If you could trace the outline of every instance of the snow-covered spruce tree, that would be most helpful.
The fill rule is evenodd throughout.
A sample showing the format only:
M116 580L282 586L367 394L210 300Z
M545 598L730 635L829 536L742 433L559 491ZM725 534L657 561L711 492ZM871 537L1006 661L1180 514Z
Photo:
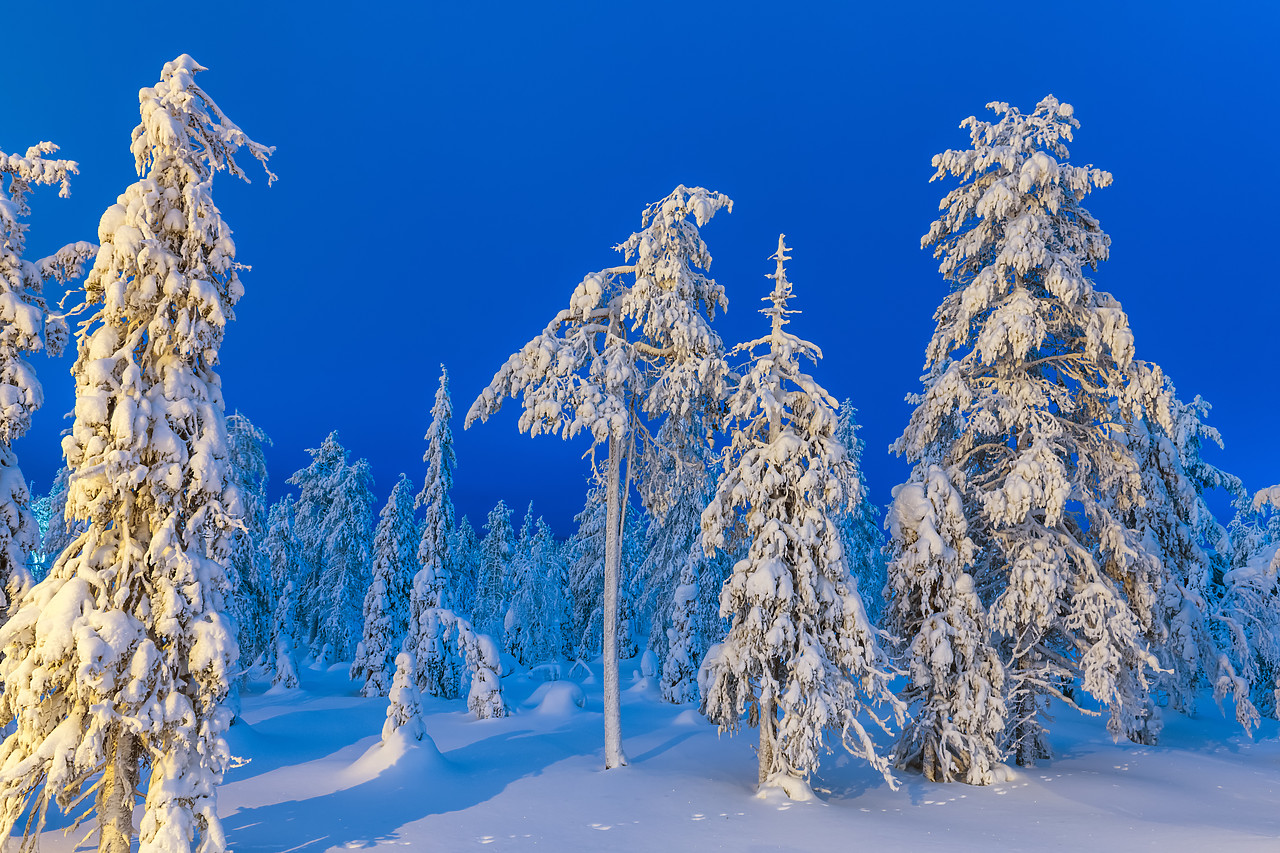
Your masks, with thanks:
M998 650L992 646L984 609L968 570L974 563L975 547L968 535L962 499L941 467L924 467L921 479L897 487L887 523L891 532L889 607L886 620L888 630L905 643L910 679L902 697L908 704L909 720L894 750L896 767L922 773L931 782L960 781L983 786L1000 780L1005 720L1004 671Z
M670 613L670 627L666 628L667 640L660 682L662 699L675 705L693 702L699 698L697 676L704 649L696 628L697 609L696 604L699 597L696 566L697 562L695 549L702 550L700 537L691 545L679 577L679 583L673 591Z
M506 605L503 618L503 639L504 651L514 657L522 666L531 663L533 621L538 618L543 592L541 588L544 579L538 567L534 565L534 544L533 505L531 501L527 507L521 527L515 541L506 591Z
M337 480L332 502L322 524L325 535L320 582L324 593L317 598L321 601L316 637L312 644L314 650L332 646L333 661L350 661L361 635L364 596L371 583L372 479L367 460L359 459Z
M511 522L511 511L501 499L488 515L485 538L480 542L480 558L474 618L477 630L501 640L504 615L506 611L516 541Z
M1108 255L1110 240L1080 202L1091 189L1111 183L1110 173L1065 163L1073 127L1072 108L1049 96L1028 116L1000 102L988 105L1000 115L994 123L967 118L972 147L935 156L936 180L951 174L961 183L940 202L941 215L921 241L940 259L940 272L954 287L935 313L936 328L926 351L924 386L905 432L892 447L916 466L909 482L923 485L931 465L940 468L961 497L968 535L976 548L972 582L988 612L987 627L1000 635L1005 675L1006 748L1024 766L1050 754L1040 719L1047 695L1066 697L1059 687L1079 678L1085 691L1110 709L1108 728L1116 738L1136 729L1148 705L1149 675L1157 665L1144 640L1157 617L1161 562L1125 519L1141 500L1141 473L1123 438L1126 425L1148 416L1166 423L1159 372L1135 360L1133 337L1118 301L1096 288L1087 273ZM928 612L897 618L923 622Z
M1215 582L1227 560L1227 531L1215 518L1204 497L1206 490L1222 487L1238 500L1245 495L1241 481L1206 462L1200 454L1205 440L1221 445L1221 435L1202 421L1210 406L1197 396L1189 405L1178 400L1171 382L1166 384L1173 424L1168 430L1146 420L1133 424L1128 442L1138 461L1143 479L1144 502L1133 510L1134 525L1156 544L1165 572L1158 605L1159 617L1149 638L1161 664L1158 684L1167 691L1173 708L1193 714L1199 688L1210 684L1219 703L1230 694L1235 705L1237 720L1248 734L1260 720L1250 697L1253 656L1247 645L1247 629L1236 614L1221 609L1221 581ZM1159 732L1158 717L1153 713L1130 737L1143 743L1153 743Z
M95 792L99 852L129 853L137 790L145 780L145 810L140 823L140 853L178 853L191 850L194 837L203 853L225 850L215 793L229 756L223 735L231 716L222 705L238 650L224 611L227 561L240 500L230 468L221 388L214 366L232 308L242 293L231 235L211 197L211 178L220 169L244 177L232 156L242 146L263 163L272 150L249 140L193 81L201 67L186 54L165 65L160 84L140 90L141 120L131 144L140 178L103 215L99 228L100 250L86 284L86 301L94 310L77 340L75 420L62 445L71 474L69 512L89 526L58 558L49 577L26 594L0 635L1 719L9 732L0 749L0 837L9 836L18 817L30 807L27 838L38 836L51 803L64 810Z
M889 688L894 672L878 641L844 557L837 514L860 500L860 479L854 463L836 438L836 401L800 368L800 358L821 359L820 349L786 331L792 288L784 267L789 251L780 235L770 305L761 311L771 320L770 335L735 347L750 359L727 404L726 431L730 433L723 474L702 519L704 547L709 551L728 546L728 533L741 525L750 543L746 557L737 563L721 594L721 613L733 617L726 641L707 652L699 676L703 712L723 730L736 731L746 710L750 725L759 727L759 782L761 790L777 787L796 800L813 797L806 780L817 767L826 732L838 732L846 749L870 762L896 788L887 758L880 756L862 722L864 714L887 732L887 722L873 710L885 703L900 724L904 710Z
M637 430L648 436L646 421L713 409L724 396L728 370L720 338L709 325L716 309L728 306L723 289L705 274L712 259L698 231L718 210L733 206L730 199L722 194L679 185L669 196L645 208L641 230L617 247L632 264L589 274L573 291L568 308L558 313L541 334L512 355L468 411L467 425L494 414L507 396L522 398L521 432L550 433L569 439L585 430L592 436L592 447L607 445L607 460L603 476L606 510L606 535L602 603L605 757L606 769L627 763L621 743L617 637L623 530L622 502L629 493L631 466L622 463L637 451L648 452L648 440L636 441Z
M640 655L641 649L637 642L637 633L639 629L636 603L640 596L638 573L645 556L644 551L645 532L648 526L643 514L627 501L624 505L624 523L617 626L617 654L620 659L630 659Z
M272 685L288 689L299 687L295 655L297 639L296 599L295 582L290 577L285 582L276 599L273 620L272 646L274 655Z
M361 694L368 697L386 695L391 685L394 659L408 630L410 592L417 569L415 556L417 532L411 488L408 478L402 475L394 487L380 515L373 542L372 581L363 600L363 632L350 671L351 680L362 681Z
M425 735L420 696L414 681L413 674L417 667L411 652L401 652L396 656L393 681L389 691L389 701L386 718L382 731L382 742L387 743L397 734L411 741L422 741Z
M886 585L885 537L879 519L879 509L871 502L860 465L865 442L858 436L857 410L847 398L840 405L836 436L860 473L859 489L862 497L854 509L840 514L838 519L847 561L852 575L856 578L870 617L874 624L879 624L883 601L882 591Z
M86 521L72 517L68 514L68 500L70 469L64 466L56 473L47 497L49 517L47 528L43 532L40 545L42 566L45 574L49 572L57 558L87 527Z
M325 526L325 519L332 505L337 485L348 471L347 452L339 442L338 432L332 431L319 447L306 450L313 459L307 467L294 473L286 482L299 487L300 493L294 507L293 530L298 546L299 571L297 588L300 625L299 641L310 647L315 642L326 604L331 598L320 584L324 569L325 540L328 532Z
M537 520L533 549L533 565L541 570L540 599L534 604L538 614L535 620L530 645L532 655L535 661L552 661L561 657L565 632L564 625L567 613L567 566L563 544L557 541L547 523L541 517Z
M457 612L469 615L473 614L479 571L479 540L468 518L464 516L450 534L448 542L453 589L452 608Z
M711 482L710 469L710 450L702 418L670 419L662 425L657 435L658 454L645 479L656 493L671 497L668 505L655 502L650 508L649 523L644 539L643 556L637 571L635 583L638 593L636 606L640 623L648 626L648 646L661 658L666 654L667 632L674 616L672 610L675 588L683 583L681 576L687 565L690 552L700 534L701 513L708 501Z
M606 503L601 486L595 485L588 491L584 508L574 517L578 527L568 543L568 593L570 598L568 636L570 642L565 649L566 656L582 660L590 660L600 653L602 635L602 604L605 542L606 536Z
M259 546L266 564L273 601L278 596L287 582L296 578L300 572L299 557L299 546L294 533L293 520L293 502L291 496L285 496L271 505L267 514L266 533Z
M534 525L523 525L514 567L514 581L511 600L506 616L505 631L509 651L521 665L528 666L553 660L559 657L563 632L561 624L562 611L561 590L555 584L564 574L559 568L558 550L550 529L541 517Z
M415 507L424 509L424 520L416 557L421 568L413 583L415 600L420 600L422 607L451 608L455 606L450 553L450 537L454 529L454 509L450 496L453 484L453 469L457 466L450 423L452 413L447 371L442 367L432 412L432 421L425 436L427 447L423 460L428 464L423 488L416 498Z
M274 604L269 566L260 547L266 536L267 522L266 490L269 477L264 454L264 445L271 445L270 438L238 411L226 419L231 472L242 500L241 516L243 528L234 534L228 571L238 643L243 663L250 663L271 654L271 616Z
M61 314L50 312L42 293L46 279L66 280L80 275L82 262L97 248L85 243L69 245L53 256L34 263L24 258L28 225L22 220L30 214L27 197L34 185L60 185L59 196L69 197L69 176L77 172L75 161L47 158L58 148L47 142L29 148L25 155L8 155L0 150L0 622L13 604L33 583L28 564L39 543L39 530L31 511L31 495L11 445L29 430L32 415L43 405L43 390L28 359L30 354L44 350L57 357L67 340L67 325Z
M1218 590L1220 612L1230 630L1227 640L1232 646L1235 659L1245 661L1240 673L1252 685L1251 698L1257 708L1272 717L1280 716L1280 509L1280 485L1257 492L1251 504L1244 499L1237 502L1237 515L1230 524L1230 557Z

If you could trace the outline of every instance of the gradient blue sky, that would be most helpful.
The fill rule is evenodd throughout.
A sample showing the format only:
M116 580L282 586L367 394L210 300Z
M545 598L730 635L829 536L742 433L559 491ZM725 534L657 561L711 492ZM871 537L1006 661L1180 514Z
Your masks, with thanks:
M452 372L459 464L454 503L478 525L500 496L521 509L530 499L562 535L583 502L586 442L518 436L513 411L463 433L459 417L505 358L545 325L584 273L616 263L611 247L637 229L642 208L682 183L725 191L737 204L702 230L731 309L716 325L727 343L756 335L778 232L794 247L795 330L825 349L817 378L860 409L872 498L882 505L907 468L884 451L906 422L935 308L947 289L919 242L947 186L928 183L932 154L968 143L957 123L997 99L1029 110L1048 92L1074 105L1081 123L1071 161L1112 170L1116 183L1087 202L1114 240L1112 258L1095 276L1128 310L1141 357L1161 364L1186 398L1202 393L1228 446L1212 458L1257 489L1280 479L1277 449L1275 163L1280 135L1276 7L1269 3L956 4L752 3L238 3L166 5L162 13L98 3L43 3L27 16L10 15L0 63L0 151L51 139L82 166L69 201L43 190L33 198L31 256L75 239L96 239L97 218L135 176L128 148L140 87L155 83L164 62L185 51L209 68L199 81L249 136L276 147L277 185L219 180L214 194L236 237L246 291L222 352L225 398L269 433L273 496L332 428L355 456L369 457L381 499L402 471L420 483L425 430L440 362ZM48 403L17 448L27 475L44 491L60 460L58 434L73 403L70 358L37 361Z

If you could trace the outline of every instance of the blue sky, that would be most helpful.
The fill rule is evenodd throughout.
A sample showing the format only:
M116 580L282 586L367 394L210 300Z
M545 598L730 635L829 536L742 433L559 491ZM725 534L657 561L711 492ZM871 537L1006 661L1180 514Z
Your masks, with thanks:
M214 194L237 240L246 291L222 351L225 397L271 435L272 493L332 428L353 454L369 458L381 499L402 471L420 482L425 431L440 362L449 366L459 416L505 358L545 325L584 273L616 263L611 247L638 228L641 209L682 182L726 192L736 204L702 230L731 308L716 324L728 344L756 334L778 232L794 247L795 330L825 349L817 378L860 410L872 498L882 505L907 468L884 450L905 424L944 283L919 243L949 185L929 184L932 154L968 143L957 123L997 99L1029 110L1048 92L1074 105L1081 123L1071 160L1113 171L1116 182L1086 202L1113 239L1112 259L1094 276L1129 312L1140 357L1161 364L1185 398L1206 396L1228 447L1212 457L1256 489L1280 480L1274 329L1280 303L1274 272L1278 65L1274 40L1280 16L1269 3L1237 3L1211 11L1200 3L906 4L592 3L195 4L154 13L98 4L49 2L0 50L0 150L16 152L47 138L82 165L68 201L47 190L33 197L31 255L77 239L96 239L97 218L134 177L128 137L137 120L136 91L157 81L162 63L185 51L209 68L199 82L252 138L275 147L276 186L219 181ZM529 500L564 535L585 494L585 442L517 436L512 412L458 435L457 506L477 524L499 497L522 509ZM37 362L48 402L17 449L27 475L43 490L60 462L58 435L72 406L71 358Z

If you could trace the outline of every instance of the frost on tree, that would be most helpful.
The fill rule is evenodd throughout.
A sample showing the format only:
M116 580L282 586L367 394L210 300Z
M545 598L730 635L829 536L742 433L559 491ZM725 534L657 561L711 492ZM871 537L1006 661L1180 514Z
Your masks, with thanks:
M633 457L650 449L648 423L712 409L724 397L727 372L722 343L710 324L716 310L728 306L722 287L705 274L712 259L698 231L719 210L733 207L727 195L679 185L670 195L643 210L642 229L617 247L629 264L588 274L571 294L568 307L557 314L540 335L511 356L468 411L467 425L492 416L506 397L522 398L519 429L532 435L547 433L569 439L584 431L592 437L592 451L604 444L607 452L603 482L606 523L601 614L606 769L627 763L621 745L617 636L622 565L623 502L629 493L632 466L647 467Z
M861 467L864 442L858 435L857 410L847 398L840 405L836 436L859 472L859 487L862 497L854 509L841 513L838 518L847 560L852 575L858 580L859 588L873 623L879 624L883 600L882 592L886 584L885 538L879 522L879 511L870 499Z
M316 596L320 605L314 646L331 646L332 660L350 661L361 634L364 596L371 583L372 478L367 460L360 459L342 473L335 486L331 503L322 523L324 534L320 579L322 591Z
M67 324L61 315L50 310L42 294L46 279L65 281L80 275L82 264L96 248L87 243L69 244L52 257L33 262L23 257L28 226L23 220L30 214L27 196L35 185L59 185L61 198L69 197L69 176L78 172L76 162L48 157L58 148L47 141L28 149L25 155L10 155L0 151L0 619L32 583L29 560L38 545L39 530L32 512L30 491L11 444L28 432L33 414L43 405L43 390L27 357L43 350L57 357L67 340Z
M1157 547L1164 569L1158 604L1159 617L1149 639L1161 664L1158 681L1175 709L1194 715L1196 697L1201 687L1210 685L1219 704L1230 695L1239 722L1248 734L1260 720L1249 693L1255 670L1248 637L1249 618L1222 607L1221 580L1229 551L1227 530L1218 522L1205 500L1206 491L1220 487L1239 500L1246 494L1239 480L1205 461L1200 452L1205 441L1223 445L1218 431L1202 422L1210 406L1197 396L1189 405L1178 400L1171 382L1166 387L1170 402L1171 428L1143 420L1133 425L1129 442L1138 460L1144 483L1144 501L1134 509L1134 523ZM1159 733L1158 717L1154 715L1129 737L1144 743L1153 743Z
M337 485L348 471L347 452L339 442L338 432L334 431L329 434L318 448L307 449L313 460L307 467L294 473L286 482L299 487L300 493L293 510L294 517L293 528L298 547L299 573L297 588L299 593L300 641L319 650L323 644L315 642L319 632L319 623L330 597L324 594L321 580L323 572L326 532L325 519L333 502Z
M853 461L836 438L836 401L801 369L799 359L821 359L820 349L786 331L792 290L784 269L789 250L779 236L773 291L763 312L771 321L770 335L735 347L750 359L728 401L725 421L731 440L724 456L724 472L701 519L705 549L726 548L730 531L741 526L749 543L747 555L737 563L721 594L721 613L733 619L727 638L706 654L699 676L703 712L723 730L736 731L744 715L760 732L758 780L762 791L775 786L796 800L813 797L806 780L817 768L827 732L838 733L845 748L870 762L896 788L887 758L880 755L863 722L869 720L887 732L888 721L875 712L885 704L900 724L903 709L889 687L894 671L880 646L844 557L837 515L860 500L860 479Z
M381 512L373 543L372 582L364 596L362 636L349 673L353 681L361 682L361 696L385 696L391 686L394 659L408 630L410 590L416 573L417 528L414 517L414 503L409 482L402 474Z
M232 154L242 146L263 163L272 150L251 141L217 107L192 79L202 68L186 54L165 65L160 84L140 90L141 122L134 132L132 149L140 177L103 215L99 227L100 248L85 288L92 313L77 341L75 418L62 447L70 469L69 512L89 526L58 558L48 578L24 595L0 636L1 718L8 734L0 748L0 836L8 836L25 808L31 808L28 838L39 833L51 803L64 811L94 793L100 852L129 852L137 789L145 783L145 811L139 824L140 853L190 851L195 837L203 853L226 849L215 796L230 754L223 735L231 716L222 704L238 649L223 610L228 589L226 566L240 501L231 472L221 389L214 366L232 308L242 293L231 235L211 197L211 178L220 169L244 177Z
M1004 669L998 652L992 645L983 606L976 593L970 569L975 560L975 546L968 536L962 498L941 468L928 465L921 479L898 486L887 522L891 532L892 553L888 568L890 593L886 627L905 644L909 681L901 697L908 703L909 719L895 749L895 766L922 773L930 782L961 781L981 786L1000 781L1005 721Z
M1060 688L1075 681L1110 711L1108 729L1115 738L1138 729L1149 705L1150 675L1158 665L1146 642L1157 616L1161 568L1159 558L1127 520L1142 499L1142 473L1124 438L1126 426L1146 418L1168 425L1160 373L1135 359L1133 336L1119 302L1094 286L1088 275L1108 255L1110 240L1081 202L1092 189L1110 184L1110 173L1068 164L1065 143L1078 125L1071 107L1049 96L1028 116L1000 102L988 105L1000 116L995 122L966 118L973 146L936 155L934 179L957 178L921 245L932 248L952 289L935 313L936 328L926 350L924 390L911 399L917 405L894 449L915 465L910 483L921 485L933 465L942 471L961 498L966 528L977 555L970 575L999 644L1005 671L1006 748L1024 766L1050 754L1041 719L1048 695L1072 701ZM930 616L923 612L898 617L914 624Z
M226 418L231 468L242 501L241 516L243 528L234 535L228 569L238 643L243 661L251 663L271 652L269 619L274 603L269 569L260 546L266 537L267 515L266 487L269 480L263 445L271 445L270 438L238 411Z

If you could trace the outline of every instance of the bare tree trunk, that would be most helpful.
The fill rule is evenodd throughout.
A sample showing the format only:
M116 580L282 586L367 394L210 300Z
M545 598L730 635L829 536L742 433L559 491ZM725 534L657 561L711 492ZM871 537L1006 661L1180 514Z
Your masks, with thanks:
M773 771L773 756L775 744L776 706L771 698L768 702L762 701L760 709L758 758L759 762L758 782L760 786L764 785Z
M133 830L133 816L138 769L137 764L137 744L134 735L118 732L110 751L98 793L96 806L99 839L98 853L130 853Z
M628 764L621 743L620 702L617 634L621 552L620 470L625 444L612 435L609 440L608 479L606 490L606 545L605 549L602 634L603 662L603 693L605 740L605 764L607 769Z

